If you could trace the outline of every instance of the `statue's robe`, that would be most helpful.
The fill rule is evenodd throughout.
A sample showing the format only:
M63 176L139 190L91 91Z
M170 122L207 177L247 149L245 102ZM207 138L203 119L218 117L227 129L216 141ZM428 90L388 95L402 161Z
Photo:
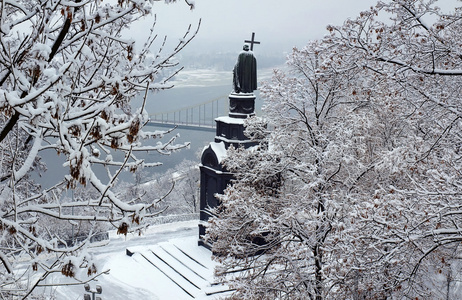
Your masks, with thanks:
M233 72L234 92L237 93L253 93L253 91L257 89L257 71L256 59L251 51L243 51L238 55L238 60L234 68Z

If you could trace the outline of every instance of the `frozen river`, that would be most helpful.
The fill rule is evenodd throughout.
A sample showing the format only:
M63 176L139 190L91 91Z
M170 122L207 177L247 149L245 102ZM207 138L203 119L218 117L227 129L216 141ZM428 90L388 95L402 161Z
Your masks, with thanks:
M228 103L226 99L231 91L232 73L228 72L208 70L193 70L189 71L184 71L177 77L173 83L175 87L171 89L150 94L146 105L146 109L151 116L160 112L176 110L202 103L221 97L226 98L221 103L218 109L219 115L227 115L228 111ZM167 141L174 135L179 134L178 143L190 143L189 149L185 149L167 156L155 153L145 154L139 154L139 158L143 158L148 162L162 162L163 165L155 168L145 169L148 177L157 173L161 174L167 170L174 167L183 160L199 161L201 151L209 142L213 141L215 134L213 131L207 131L192 129L176 129L170 134L164 137L163 142ZM43 186L47 187L58 181L63 176L68 173L68 169L61 166L65 158L57 156L53 151L45 151L40 154L47 165L48 171L41 176L38 180ZM133 174L129 172L123 172L119 177L122 181L131 182L134 180ZM261 114L261 108L262 104L257 92L256 111L257 115ZM263 70L259 76L259 80L267 78L272 70ZM105 170L97 171L97 175L105 176ZM140 99L137 99L133 102L135 107L140 104ZM162 129L166 128L146 128L145 130Z

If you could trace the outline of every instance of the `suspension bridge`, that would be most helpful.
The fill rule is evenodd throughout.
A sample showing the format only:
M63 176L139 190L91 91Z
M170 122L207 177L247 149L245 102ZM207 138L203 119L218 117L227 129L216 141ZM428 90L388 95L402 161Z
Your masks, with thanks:
M153 126L168 127L176 126L179 128L191 129L209 131L215 131L215 118L228 114L228 95L224 95L219 97L197 104L175 110L156 113L150 115L150 122L147 124Z

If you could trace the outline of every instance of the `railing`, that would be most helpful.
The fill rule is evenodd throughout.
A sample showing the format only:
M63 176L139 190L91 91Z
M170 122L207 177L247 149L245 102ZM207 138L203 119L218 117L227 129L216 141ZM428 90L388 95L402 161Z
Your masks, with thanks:
M150 115L151 120L150 124L157 124L180 125L190 127L202 127L215 128L215 118L219 117L220 115L227 114L228 103L227 102L227 96L220 96L220 97L195 105L179 109L178 110L162 112Z
M149 222L153 225L158 225L171 223L178 222L186 221L199 220L199 213L189 213L191 214L171 215L161 216L150 219L149 218Z

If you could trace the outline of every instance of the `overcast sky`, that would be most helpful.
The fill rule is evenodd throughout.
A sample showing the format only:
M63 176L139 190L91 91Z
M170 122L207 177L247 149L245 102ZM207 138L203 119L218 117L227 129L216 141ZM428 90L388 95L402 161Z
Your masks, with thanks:
M323 37L327 32L325 28L329 24L340 25L348 18L354 18L361 12L376 4L377 0L195 0L195 9L191 11L183 0L177 0L177 3L166 5L164 1L154 2L154 10L157 14L157 25L156 32L162 36L167 34L170 41L177 41L184 33L188 25L197 26L198 21L202 18L202 24L198 36L184 51L203 51L208 50L215 53L225 51L240 51L245 40L251 38L252 31L256 33L256 39L262 43L255 46L255 53L261 53L290 51L294 46L303 47L310 40ZM143 24L139 24L131 29L135 37L147 32L149 27L148 20ZM454 7L456 0L440 0L437 5Z
M271 0L195 0L195 9L191 11L183 0L178 0L177 3L167 5L162 2L154 2L154 10L157 14L157 32L161 34L168 34L169 39L177 41L182 35L189 24L196 26L200 18L202 23L198 36L190 46L190 51L197 51L197 49L209 49L213 51L240 51L245 40L251 38L252 31L256 33L256 40L260 41L262 45L256 45L254 51L262 53L276 50L289 51L294 46L303 47L309 40L319 38L328 33L325 29L328 24L340 25L347 17L355 17L361 11L375 4L376 0ZM145 25L132 28L137 33L146 32L149 27Z

